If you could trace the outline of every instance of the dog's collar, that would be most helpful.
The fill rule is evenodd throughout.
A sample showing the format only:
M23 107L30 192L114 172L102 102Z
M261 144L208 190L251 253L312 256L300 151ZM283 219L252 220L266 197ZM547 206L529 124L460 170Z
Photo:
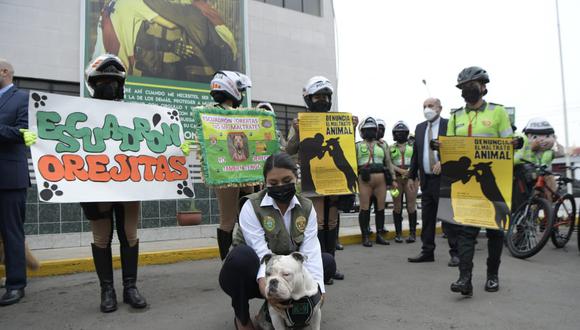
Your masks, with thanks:
M319 285L318 289L316 294L311 296L305 296L297 300L289 300L284 302L284 305L292 305L292 307L285 309L285 312L288 324L286 324L289 328L293 329L297 329L305 327L309 325L312 316L315 308L320 302L322 298L322 293Z

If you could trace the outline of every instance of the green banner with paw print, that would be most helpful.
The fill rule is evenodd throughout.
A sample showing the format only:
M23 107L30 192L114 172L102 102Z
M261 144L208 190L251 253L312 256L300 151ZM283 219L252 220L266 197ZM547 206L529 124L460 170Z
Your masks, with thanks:
M202 172L205 183L211 186L248 186L263 183L263 164L270 155L279 151L279 145L276 134L276 122L275 115L271 112L256 109L228 110L217 108L199 108L194 112L197 125L197 137L201 148Z

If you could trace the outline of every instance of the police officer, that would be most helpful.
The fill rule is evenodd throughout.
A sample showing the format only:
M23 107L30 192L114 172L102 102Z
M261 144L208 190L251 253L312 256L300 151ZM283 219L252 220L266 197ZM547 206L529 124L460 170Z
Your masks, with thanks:
M502 105L486 102L482 97L487 94L486 84L490 81L487 72L482 68L473 66L463 69L458 75L456 87L462 91L462 96L466 103L465 107L452 110L447 129L447 136L501 137L511 137L513 133L507 113ZM459 279L451 285L451 291L460 293L469 296L473 294L472 280L473 259L476 239L480 231L480 227L462 226L458 231L458 246L460 262L459 267ZM503 230L485 229L488 240L487 278L485 285L485 291L494 292L499 290L499 281L498 274L503 244Z
M359 132L363 140L356 143L356 150L359 175L359 192L360 202L359 223L363 240L363 246L368 247L372 247L369 228L370 218L370 208L371 196L375 195L377 202L375 221L377 230L376 241L377 244L386 245L390 245L381 235L385 219L384 213L386 193L387 187L392 185L396 187L397 183L393 182L394 174L390 156L388 151L389 147L385 142L381 142L377 139L378 127L376 119L369 117L360 123Z
M217 239L221 259L224 260L232 243L233 231L237 217L237 205L241 191L254 192L252 187L222 187L214 189L218 202L218 206L220 214L220 223L217 229ZM224 70L216 72L210 84L211 88L210 94L215 102L214 107L225 109L236 109L242 104L245 90L251 87L251 80L245 75L238 72Z
M137 229L140 210L140 201L127 201L125 202L100 202L80 203L85 215L91 222L91 227L93 234L92 254L101 289L101 300L100 309L103 313L114 312L117 308L117 303L113 280L113 270L111 244L113 232L113 215L120 244L120 251L122 268L123 288L123 301L134 308L141 309L147 306L146 300L139 292L136 286L137 278L139 243L137 236ZM86 86L90 96L95 99L121 101L124 97L124 85L126 77L126 68L116 55L106 54L98 57L90 63L85 72L86 78Z
M413 153L413 147L408 144L408 139L410 130L407 124L402 121L398 121L393 127L392 132L394 144L390 146L391 159L393 163L393 167L396 174L396 180L399 186L403 190L405 197L409 222L410 234L406 241L408 243L412 243L416 241L416 227L417 223L416 200L416 190L410 188L407 183L409 179L409 169ZM402 214L403 194L399 194L393 201L394 205L393 216L396 231L395 242L402 243Z
M316 211L318 224L318 238L321 244L322 252L330 253L333 257L336 251L337 237L338 211L336 205L338 198L337 196L319 196L310 198ZM314 76L308 80L303 89L303 97L308 111L321 113L330 111L332 104L333 87L330 81L326 78L322 76ZM287 153L291 155L298 155L300 141L298 120L296 118L288 134L288 141L286 149ZM332 279L340 280L344 280L344 275L337 270ZM332 280L328 280L326 284L332 284ZM356 120L354 116L352 121Z

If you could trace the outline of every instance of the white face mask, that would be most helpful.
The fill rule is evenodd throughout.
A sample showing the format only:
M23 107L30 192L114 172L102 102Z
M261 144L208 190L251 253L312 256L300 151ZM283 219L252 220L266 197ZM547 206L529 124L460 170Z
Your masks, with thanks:
M426 119L427 120L431 122L437 118L438 114L436 111L431 108L427 107L428 108L424 108L424 115Z

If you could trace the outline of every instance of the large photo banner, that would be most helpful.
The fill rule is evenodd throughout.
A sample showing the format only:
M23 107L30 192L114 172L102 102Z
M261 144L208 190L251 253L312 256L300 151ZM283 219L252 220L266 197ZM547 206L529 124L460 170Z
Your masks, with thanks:
M125 101L132 102L155 104L173 108L181 119L187 140L193 138L194 128L192 108L212 101L209 92L209 84L214 72L221 70L230 70L245 73L247 68L246 37L246 0L82 0L81 13L81 31L83 37L81 70L84 71L90 61L105 53L116 54L128 69L128 77L125 86Z
M31 146L32 157L40 201L58 203L112 201L134 201L187 198L194 197L193 185L190 180L187 161L180 148L184 140L182 128L176 118L171 116L168 108L157 106L98 100L31 91L29 102L29 129L38 135L37 142Z
M440 136L441 144L440 148L441 162L441 181L438 214L438 218L450 223L495 229L506 229L509 224L511 205L513 170L513 147L511 138L450 137Z
M253 109L229 110L213 107L196 109L195 115L198 126L197 137L201 148L202 168L203 177L206 184L213 186L245 186L263 183L263 166L266 159L272 154L278 152L280 148L276 133L276 119L274 113L268 111Z
M340 195L358 193L357 166L355 144L355 133L351 113L298 113L300 138L299 151L302 193L306 196L327 195Z

